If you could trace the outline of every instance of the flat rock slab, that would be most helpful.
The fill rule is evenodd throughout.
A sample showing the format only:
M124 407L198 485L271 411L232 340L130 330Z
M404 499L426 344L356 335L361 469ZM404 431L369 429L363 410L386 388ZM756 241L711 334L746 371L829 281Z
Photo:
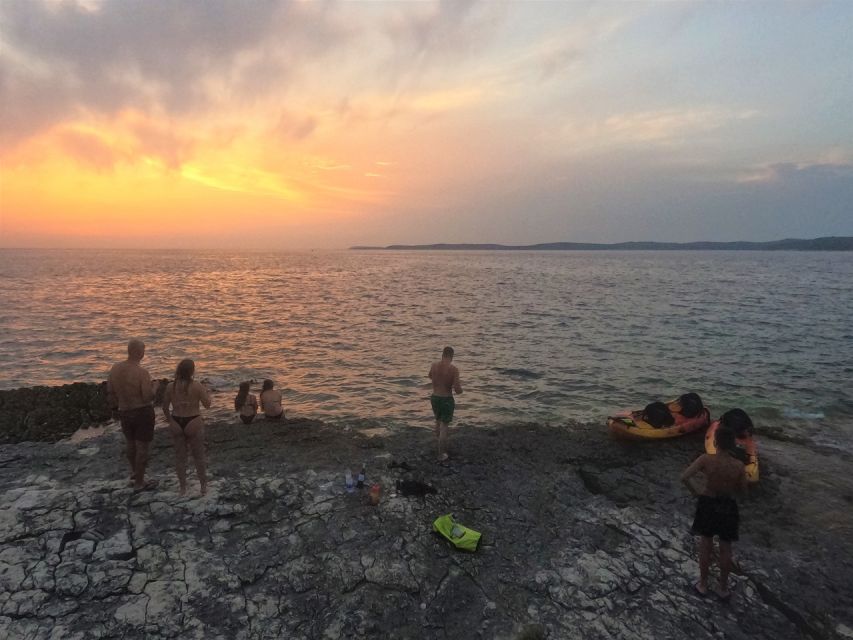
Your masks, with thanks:
M178 497L170 438L159 431L152 446L151 474L161 480L157 490L135 494L128 486L120 433L77 444L21 443L0 448L0 637L19 638L638 638L642 639L841 638L853 627L850 515L837 510L853 492L841 475L851 460L793 443L778 444L765 452L762 484L742 505L742 532L733 600L727 605L691 592L697 573L695 542L689 531L694 502L679 485L678 474L702 449L701 437L652 444L612 442L601 426L573 424L556 427L527 425L455 430L451 435L452 459L447 465L434 463L432 435L426 430L389 430L378 436L374 425L345 429L311 421L276 424L213 424L207 434L212 485L207 497ZM431 531L432 520L447 512L484 535L476 553L459 552ZM369 506L365 488L348 494L342 485L345 468L357 469L366 462L368 485L378 481L384 489L379 507ZM438 492L421 498L396 495L394 481L407 478L430 482ZM839 482L808 482L803 473L819 462L828 474L837 466Z

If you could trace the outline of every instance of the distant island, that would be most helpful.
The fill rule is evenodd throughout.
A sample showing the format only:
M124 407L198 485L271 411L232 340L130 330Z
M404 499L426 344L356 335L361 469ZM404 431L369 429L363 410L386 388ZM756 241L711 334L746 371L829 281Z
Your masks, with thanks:
M733 242L712 242L706 241L682 243L668 242L639 241L608 244L600 243L557 242L526 245L480 244L457 244L443 243L423 245L355 246L349 250L475 250L498 251L540 251L544 250L567 251L620 250L743 250L776 251L853 251L853 237L838 237L832 236L812 239L785 239L776 241L760 242L737 241Z

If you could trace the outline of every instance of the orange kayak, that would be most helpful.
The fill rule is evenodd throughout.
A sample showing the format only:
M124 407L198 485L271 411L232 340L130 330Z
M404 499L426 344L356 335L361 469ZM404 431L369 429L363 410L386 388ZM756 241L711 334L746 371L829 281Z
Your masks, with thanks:
M685 418L680 412L680 407L676 401L666 403L676 421L670 427L657 428L641 419L642 411L628 411L617 414L608 418L607 424L612 434L618 437L633 439L662 439L680 436L706 428L710 423L710 416L707 406L698 417Z
M748 483L756 483L759 479L759 463L756 440L751 436L743 438L737 438L736 442L739 447L743 448L749 458L745 466ZM715 436L720 424L719 420L712 423L706 433L705 438L705 451L709 454L713 454L717 452L715 441Z

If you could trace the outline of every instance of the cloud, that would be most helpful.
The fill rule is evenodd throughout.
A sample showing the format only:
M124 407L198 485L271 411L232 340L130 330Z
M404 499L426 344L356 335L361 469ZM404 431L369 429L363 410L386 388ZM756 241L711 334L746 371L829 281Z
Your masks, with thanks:
M0 103L3 109L2 142L13 142L76 114L89 112L111 114L129 107L178 113L207 108L230 95L229 87L251 86L257 99L259 91L281 90L290 77L290 71L299 61L313 58L338 45L352 31L321 3L282 3L277 0L181 2L154 2L147 0L126 0L84 4L45 2L38 0L10 0L0 3L0 21L5 41L0 53ZM264 83L251 80L261 67Z
M437 2L423 3L414 8L410 7L394 12L386 22L385 31L400 52L406 51L417 56L454 56L460 51L473 49L487 34L482 31L496 19L488 3L478 4L477 0L447 0Z
M563 140L569 143L574 151L613 146L642 145L675 145L689 142L694 143L699 136L718 130L726 126L756 117L760 113L753 109L741 109L713 106L706 107L671 108L614 114L591 120L575 115L563 126Z
M853 154L837 147L820 153L817 161L785 162L769 163L749 168L741 171L736 174L734 181L739 184L749 185L774 184L788 183L802 181L849 179L853 176Z
M300 141L306 139L314 132L318 125L317 119L312 115L300 115L283 110L274 131L279 137L293 141Z
M117 153L115 149L98 136L89 132L69 130L58 132L57 136L60 147L69 155L79 162L86 164L100 171L110 170L121 159L122 154Z

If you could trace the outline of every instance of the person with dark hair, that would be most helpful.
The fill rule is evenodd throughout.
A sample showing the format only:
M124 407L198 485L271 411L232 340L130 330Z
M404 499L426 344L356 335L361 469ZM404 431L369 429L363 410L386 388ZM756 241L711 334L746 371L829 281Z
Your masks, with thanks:
M141 340L134 338L129 341L127 348L128 355L127 359L113 366L108 374L107 387L108 403L114 416L120 420L121 428L126 441L126 453L130 468L130 482L136 491L146 490L155 488L157 484L156 480L145 481L144 477L147 464L150 444L153 439L155 420L155 415L152 402L154 397L154 385L148 372L140 363L145 354L145 345Z
M211 405L211 400L207 389L200 383L194 380L195 365L191 359L184 359L178 364L175 375L175 380L166 386L162 403L163 413L170 426L176 453L176 470L180 487L180 495L186 495L186 466L188 449L192 454L200 486L200 495L206 495L207 485L204 435L204 421L200 414L199 404L209 409Z
M753 423L747 413L743 409L735 408L728 411L721 416L720 421L721 427L730 429L734 432L737 439L743 439L752 435L754 431Z
M430 399L435 421L435 431L437 438L438 459L443 462L448 459L447 445L449 425L453 418L455 407L454 393L461 394L462 390L458 368L452 364L454 353L453 347L448 346L443 349L441 360L432 364L428 376L432 381L433 392Z
M693 495L698 496L696 511L692 529L693 534L700 536L699 551L699 581L694 586L694 591L702 597L708 594L708 577L715 535L719 540L719 587L715 594L721 601L728 601L731 595L728 589L728 578L732 565L732 542L738 540L739 518L738 506L732 494L746 490L747 482L744 463L735 457L736 439L732 429L721 426L716 433L717 454L703 454L683 472L681 479ZM705 476L705 487L698 492L691 482L692 477L700 472Z
M261 407L267 419L277 421L285 417L284 410L282 406L282 395L280 391L274 388L273 380L265 379L263 383L260 399Z
M252 423L258 411L258 402L256 396L250 393L250 382L247 381L240 384L238 393L235 399L235 409L238 413L242 422L247 425Z

